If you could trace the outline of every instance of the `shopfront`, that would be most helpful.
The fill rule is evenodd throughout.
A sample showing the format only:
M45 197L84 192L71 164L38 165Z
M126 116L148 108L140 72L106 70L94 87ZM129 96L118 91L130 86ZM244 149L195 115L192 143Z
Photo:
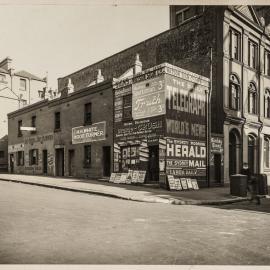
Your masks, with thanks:
M115 173L129 173L132 171L144 171L146 175L144 181L146 183L158 182L161 186L166 186L166 177L169 175L175 178L193 178L197 180L199 184L203 186L206 180L206 93L209 83L208 79L169 64L162 64L125 80L119 81L114 84L114 153L113 168Z

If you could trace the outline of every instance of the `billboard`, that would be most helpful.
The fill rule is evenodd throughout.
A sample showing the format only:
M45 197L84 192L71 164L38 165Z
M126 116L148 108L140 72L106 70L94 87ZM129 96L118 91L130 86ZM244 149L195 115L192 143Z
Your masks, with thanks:
M164 76L159 76L159 77L151 79L136 83L132 84L132 116L134 120L156 116L165 114L165 95Z
M103 122L99 122L92 125L87 126L83 126L77 127L72 128L72 144L76 144L83 143L98 141L105 140L106 138L106 123L104 120Z
M206 175L206 142L202 141L175 139L167 138L166 171L167 174L182 177L198 177Z

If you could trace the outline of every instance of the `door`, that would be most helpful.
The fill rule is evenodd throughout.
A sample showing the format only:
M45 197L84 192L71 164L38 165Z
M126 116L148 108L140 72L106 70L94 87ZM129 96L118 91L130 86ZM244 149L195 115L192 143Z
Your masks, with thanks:
M148 178L147 176L148 181L153 182L158 182L159 180L159 146L157 145L153 146L149 146L149 154L148 171Z
M47 150L43 150L43 174L47 174L48 163L48 159Z
M104 146L103 149L103 176L109 177L111 172L110 170L111 164L111 147L109 146Z
M216 183L220 183L221 181L221 154L214 154L214 180Z
M10 154L10 172L13 173L14 173L14 154Z
M69 163L68 167L69 165L69 171L68 169L69 173L69 176L74 176L74 161L75 151L73 150L69 150Z
M56 176L64 176L64 148L58 148L60 149L56 149Z

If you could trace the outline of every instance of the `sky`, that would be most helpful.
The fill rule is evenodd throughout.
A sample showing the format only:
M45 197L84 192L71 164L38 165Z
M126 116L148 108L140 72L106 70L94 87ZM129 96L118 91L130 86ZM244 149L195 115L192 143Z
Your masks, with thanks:
M65 4L51 5L8 4L4 5L0 3L0 16L1 20L0 35L0 58L2 59L8 56L13 59L13 66L16 71L25 70L43 78L48 71L49 81L49 86L55 89L57 88L57 78L63 77L84 67L94 63L100 60L148 38L166 30L169 28L169 5L138 5L86 4L82 5L78 4L69 5Z

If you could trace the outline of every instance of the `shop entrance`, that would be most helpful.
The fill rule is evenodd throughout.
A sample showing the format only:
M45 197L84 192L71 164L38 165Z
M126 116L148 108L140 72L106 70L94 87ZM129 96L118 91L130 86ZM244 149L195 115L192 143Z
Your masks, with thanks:
M47 166L48 168L47 164L48 165L47 150L43 150L43 174L47 174Z
M214 154L214 181L217 183L221 183L221 154Z
M74 160L75 155L75 151L72 149L67 153L69 153L68 156L69 160L68 158L69 162L68 169L69 176L74 176L74 164L75 158Z
M111 170L110 172L111 158L111 150L110 146L103 146L103 176L108 177L110 176Z
M56 160L55 164L56 168L56 176L64 176L64 148L60 148L56 149Z
M238 131L234 130L232 130L229 135L229 174L232 175L238 173L240 169L240 147L241 149L240 141L240 137Z
M148 181L153 182L158 182L159 180L159 146L157 145L153 146L149 146L149 154L148 171L148 178L147 176Z
M10 154L10 172L13 173L14 173L14 154Z

